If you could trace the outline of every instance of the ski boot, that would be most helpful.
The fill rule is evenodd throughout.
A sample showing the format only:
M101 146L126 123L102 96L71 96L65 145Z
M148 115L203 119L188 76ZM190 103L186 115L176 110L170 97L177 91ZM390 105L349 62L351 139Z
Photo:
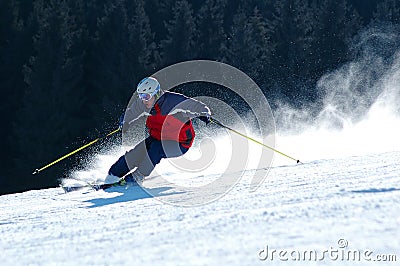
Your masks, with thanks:
M124 181L126 182L127 185L139 185L141 186L145 177L144 176L139 170L136 170L132 173L127 175L123 180L123 181L120 181L120 183Z

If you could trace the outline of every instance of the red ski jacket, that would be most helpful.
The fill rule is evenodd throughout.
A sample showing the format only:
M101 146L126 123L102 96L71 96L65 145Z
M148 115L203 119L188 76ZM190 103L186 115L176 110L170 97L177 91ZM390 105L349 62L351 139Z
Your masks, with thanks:
M149 132L150 136L158 140L174 140L179 142L183 147L187 148L191 147L195 137L195 133L191 119L199 116L210 115L210 110L205 104L192 98L189 98L181 94L167 91L163 93L150 110L144 110L145 115L148 115L146 122L146 126ZM142 103L137 102L130 108L131 114L131 118L136 118L141 115L139 106L143 107Z
M180 119L175 115L171 115L163 113L159 104L156 102L153 108L150 113L151 114L146 121L146 125L149 131L150 136L158 140L174 140L179 142L183 147L188 148L192 145L195 135L192 123L190 119L186 121Z

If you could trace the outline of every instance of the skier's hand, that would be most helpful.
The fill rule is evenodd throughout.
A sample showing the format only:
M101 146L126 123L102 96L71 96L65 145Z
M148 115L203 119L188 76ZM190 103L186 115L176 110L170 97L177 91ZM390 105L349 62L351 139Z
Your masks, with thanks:
M211 116L208 114L204 115L197 117L202 121L206 123L207 126L211 121Z

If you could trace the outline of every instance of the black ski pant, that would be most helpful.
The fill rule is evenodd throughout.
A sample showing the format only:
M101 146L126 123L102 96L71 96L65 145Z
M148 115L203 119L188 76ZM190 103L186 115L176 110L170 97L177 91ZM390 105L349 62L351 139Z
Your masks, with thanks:
M162 158L169 158L178 157L186 153L189 148L183 147L179 142L172 140L159 140L149 137L139 143L132 149L128 151L122 156L111 166L109 170L109 174L119 177L123 177L132 170L137 167L137 170L145 176L148 176L152 172L156 165L160 162Z

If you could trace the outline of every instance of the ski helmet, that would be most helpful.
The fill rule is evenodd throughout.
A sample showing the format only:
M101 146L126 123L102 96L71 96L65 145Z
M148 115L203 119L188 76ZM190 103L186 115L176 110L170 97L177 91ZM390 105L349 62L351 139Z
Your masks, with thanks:
M149 100L160 91L160 83L155 78L151 77L147 77L143 79L142 79L137 86L137 91L140 99L147 101Z

